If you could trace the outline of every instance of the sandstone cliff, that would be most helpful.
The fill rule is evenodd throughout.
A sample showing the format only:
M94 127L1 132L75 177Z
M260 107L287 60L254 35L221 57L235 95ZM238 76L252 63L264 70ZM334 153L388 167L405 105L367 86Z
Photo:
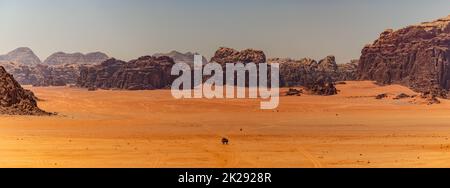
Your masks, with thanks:
M358 78L364 80L374 80L381 84L400 84L411 87L414 90L421 92L434 92L444 98L450 87L450 16L434 21L406 27L397 31L391 30L385 30L373 44L368 45L363 49L358 68Z

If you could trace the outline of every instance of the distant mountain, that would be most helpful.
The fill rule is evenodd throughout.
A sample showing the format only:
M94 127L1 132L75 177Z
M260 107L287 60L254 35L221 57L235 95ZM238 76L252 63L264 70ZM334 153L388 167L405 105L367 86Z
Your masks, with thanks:
M41 63L41 61L34 53L30 48L25 47L21 47L14 50L5 55L0 55L0 61L3 62L15 62L21 64L29 65L33 65Z
M58 52L49 56L44 62L44 64L51 65L75 64L95 64L100 63L107 60L109 57L105 54L101 52L97 52L85 54L79 53L73 53L71 54L62 52Z
M160 57L165 56L172 58L175 62L176 63L185 63L193 67L194 60L194 56L196 55L200 55L198 53L186 52L188 53L183 53L176 51L172 51L168 53L157 53L152 56L156 57ZM206 58L204 56L202 61L204 65L205 64L208 62Z

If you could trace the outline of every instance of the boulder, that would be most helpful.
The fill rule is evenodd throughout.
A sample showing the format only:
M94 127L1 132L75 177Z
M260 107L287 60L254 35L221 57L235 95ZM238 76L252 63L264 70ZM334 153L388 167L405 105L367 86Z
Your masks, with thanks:
M290 88L289 89L286 93L286 96L299 96L304 93L303 92L302 90L301 90Z
M389 96L385 93L381 94L380 94L375 97L375 99L380 100L388 97Z

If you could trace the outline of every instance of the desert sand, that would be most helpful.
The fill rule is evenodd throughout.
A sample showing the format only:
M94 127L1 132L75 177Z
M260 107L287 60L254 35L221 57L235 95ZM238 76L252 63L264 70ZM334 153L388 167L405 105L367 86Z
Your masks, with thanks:
M395 100L391 98L376 100L374 96L381 93L389 93L393 97L400 93L415 94L410 89L398 85L378 86L368 81L361 81L336 86L341 92L335 96L313 96L309 95L281 97L279 109L273 110L260 110L258 99L194 99L174 100L168 90L142 91L107 91L101 90L90 92L83 89L64 87L29 87L41 100L38 105L43 109L52 112L59 112L58 116L45 117L33 116L0 116L0 167L260 167L450 167L450 101L442 100L442 104L428 105L420 103L412 104L410 99ZM230 139L230 145L221 145L222 136Z

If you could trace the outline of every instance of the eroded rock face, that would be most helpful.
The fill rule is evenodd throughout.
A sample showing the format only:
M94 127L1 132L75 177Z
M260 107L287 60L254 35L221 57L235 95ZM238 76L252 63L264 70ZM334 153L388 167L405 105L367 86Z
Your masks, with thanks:
M353 60L349 63L343 64L339 64L337 65L337 69L336 71L337 73L334 78L335 81L353 81L358 79L358 75L357 71L359 62L359 60Z
M125 62L114 59L110 59L98 65L87 67L82 67L80 73L80 77L77 83L78 86L86 88L116 89L135 90L146 90L168 88L176 77L170 75L172 67L175 63L170 57L163 56L159 57L149 56L145 56L129 62Z
M13 76L6 72L4 68L0 66L0 114L17 115L50 115L50 114L38 108L36 98L32 92L28 90L23 89L18 82L14 80Z
M44 62L44 64L49 65L55 65L76 64L97 64L107 60L108 58L109 57L105 54L100 52L95 52L86 54L78 53L73 53L71 54L62 52L58 52L49 56Z
M25 47L21 47L14 50L5 55L0 55L0 62L15 62L24 65L33 65L41 63L41 61L34 53L30 48Z
M385 30L373 44L367 46L363 49L358 68L358 78L362 80L374 80L381 84L401 84L409 87L418 92L428 92L436 89L446 91L438 93L447 93L450 87L450 16L434 21L411 26L396 31L390 30Z

